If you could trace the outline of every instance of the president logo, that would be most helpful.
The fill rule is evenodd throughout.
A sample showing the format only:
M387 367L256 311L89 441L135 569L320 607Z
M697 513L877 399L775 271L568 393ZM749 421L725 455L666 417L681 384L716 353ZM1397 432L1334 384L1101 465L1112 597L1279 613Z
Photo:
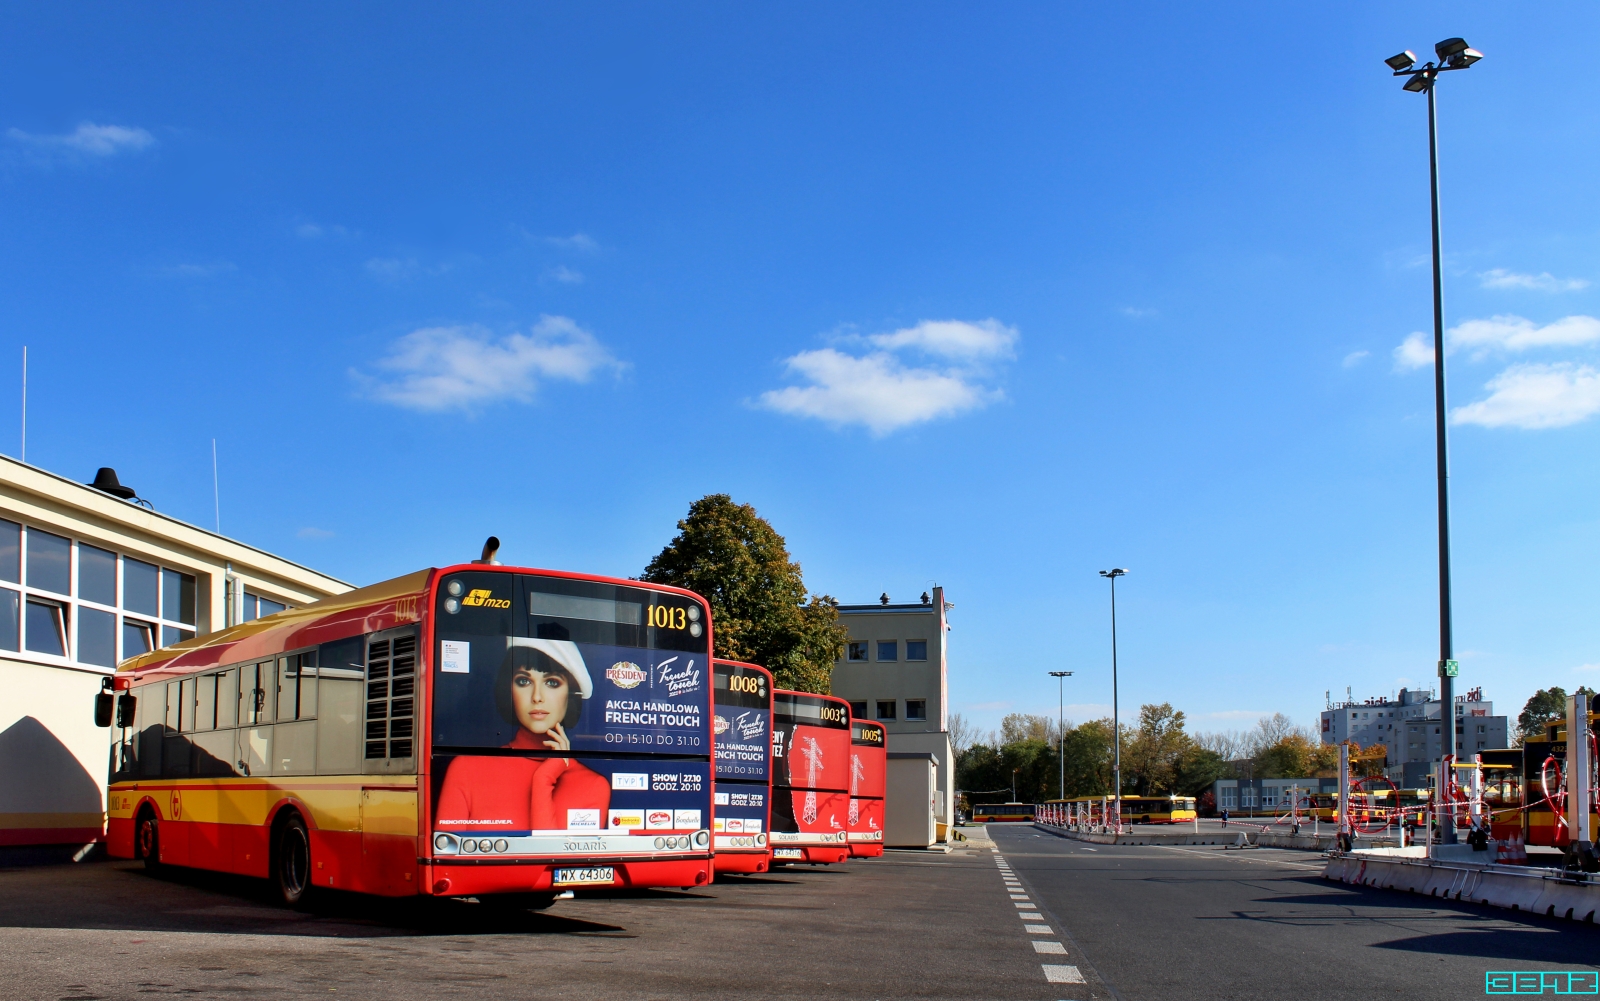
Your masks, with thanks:
M605 670L605 677L620 689L633 689L645 681L647 676L643 669L637 665L630 662L617 662Z
M461 605L471 607L483 607L497 609L508 609L512 606L510 599L495 598L489 589L475 589L462 599Z
M730 725L727 719L717 714L714 719L714 731L716 735L720 735L724 733L728 730Z

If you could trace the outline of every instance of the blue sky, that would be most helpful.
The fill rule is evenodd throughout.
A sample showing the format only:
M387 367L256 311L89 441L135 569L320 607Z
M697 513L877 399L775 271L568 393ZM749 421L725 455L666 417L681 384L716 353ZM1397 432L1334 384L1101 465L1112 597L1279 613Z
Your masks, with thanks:
M1310 724L1328 689L1364 697L1430 681L1436 656L1431 373L1410 334L1430 331L1425 105L1386 74L1384 56L1462 34L1487 58L1441 83L1457 612L1462 678L1514 714L1535 687L1599 681L1600 196L1593 182L1600 94L1584 66L1600 15L1591 5L1320 5L1104 9L1088 5L513 5L13 6L0 66L0 387L0 447L16 453L20 348L30 346L29 461L84 480L111 464L162 512L211 525L211 439L218 440L223 532L358 583L470 556L494 532L508 561L621 575L638 573L695 497L719 491L753 504L785 534L813 589L849 601L909 600L937 580L952 599L952 707L990 727L1008 710L1055 712L1049 669L1070 669L1069 716L1099 716L1110 704L1106 567L1133 568L1118 590L1123 704L1172 700L1200 730L1240 727L1273 710Z

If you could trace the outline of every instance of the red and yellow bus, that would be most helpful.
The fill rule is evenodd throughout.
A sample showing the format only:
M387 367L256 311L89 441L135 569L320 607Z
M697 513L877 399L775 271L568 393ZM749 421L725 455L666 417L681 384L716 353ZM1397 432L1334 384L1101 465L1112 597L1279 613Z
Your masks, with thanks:
M474 896L484 901L538 907L566 888L590 886L692 886L712 880L711 626L705 601L685 590L580 574L506 567L482 562L420 571L135 657L118 668L117 737L109 792L108 852L117 857L271 878L289 904L324 886L384 895Z
M1016 802L995 804L971 803L971 823L1014 822L1033 822L1035 813L1035 805Z
M770 838L774 865L788 862L831 863L845 862L849 855L847 823L851 721L848 702L831 696L779 690L775 691L772 737L773 788Z
M847 820L847 833L851 857L879 857L883 855L884 817L887 771L886 730L880 723L863 720L851 720L849 813Z
M719 873L767 872L771 864L770 832L772 717L773 694L771 674L758 665L716 659L713 663L714 730L717 789L714 798L713 844L715 849L714 870Z

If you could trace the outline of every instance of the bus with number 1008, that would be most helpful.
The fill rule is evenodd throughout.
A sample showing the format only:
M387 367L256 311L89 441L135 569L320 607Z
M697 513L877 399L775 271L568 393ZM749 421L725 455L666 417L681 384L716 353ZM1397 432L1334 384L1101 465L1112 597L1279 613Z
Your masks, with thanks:
M771 749L773 690L770 672L757 665L733 661L713 660L714 735L717 788L714 795L713 843L715 850L714 871L720 873L760 873L770 869Z
M107 847L111 856L270 878L291 905L319 887L388 895L470 896L493 905L540 907L571 887L692 887L712 879L711 628L708 606L691 591L579 574L505 567L492 563L493 539L482 561L413 573L142 655L118 668ZM103 696L96 721L111 722Z

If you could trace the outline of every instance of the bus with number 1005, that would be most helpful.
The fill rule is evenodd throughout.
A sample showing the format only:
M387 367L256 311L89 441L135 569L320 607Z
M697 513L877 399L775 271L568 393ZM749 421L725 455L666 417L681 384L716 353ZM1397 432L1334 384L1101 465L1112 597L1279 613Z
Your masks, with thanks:
M494 539L479 562L416 572L135 657L118 668L107 848L112 856L269 878L291 905L319 887L388 895L471 896L486 904L539 907L571 887L689 887L712 880L711 623L706 602L687 590L571 573L509 568L492 562ZM97 722L112 723L108 696L97 704Z
M883 845L887 772L887 753L886 730L882 723L852 719L851 726L850 798L847 825L851 857L882 857L884 849Z
M771 795L771 764L773 688L770 672L759 666L740 662L713 660L714 739L717 788L714 799L713 843L715 848L714 871L721 873L767 872L770 867L771 850L768 844Z

